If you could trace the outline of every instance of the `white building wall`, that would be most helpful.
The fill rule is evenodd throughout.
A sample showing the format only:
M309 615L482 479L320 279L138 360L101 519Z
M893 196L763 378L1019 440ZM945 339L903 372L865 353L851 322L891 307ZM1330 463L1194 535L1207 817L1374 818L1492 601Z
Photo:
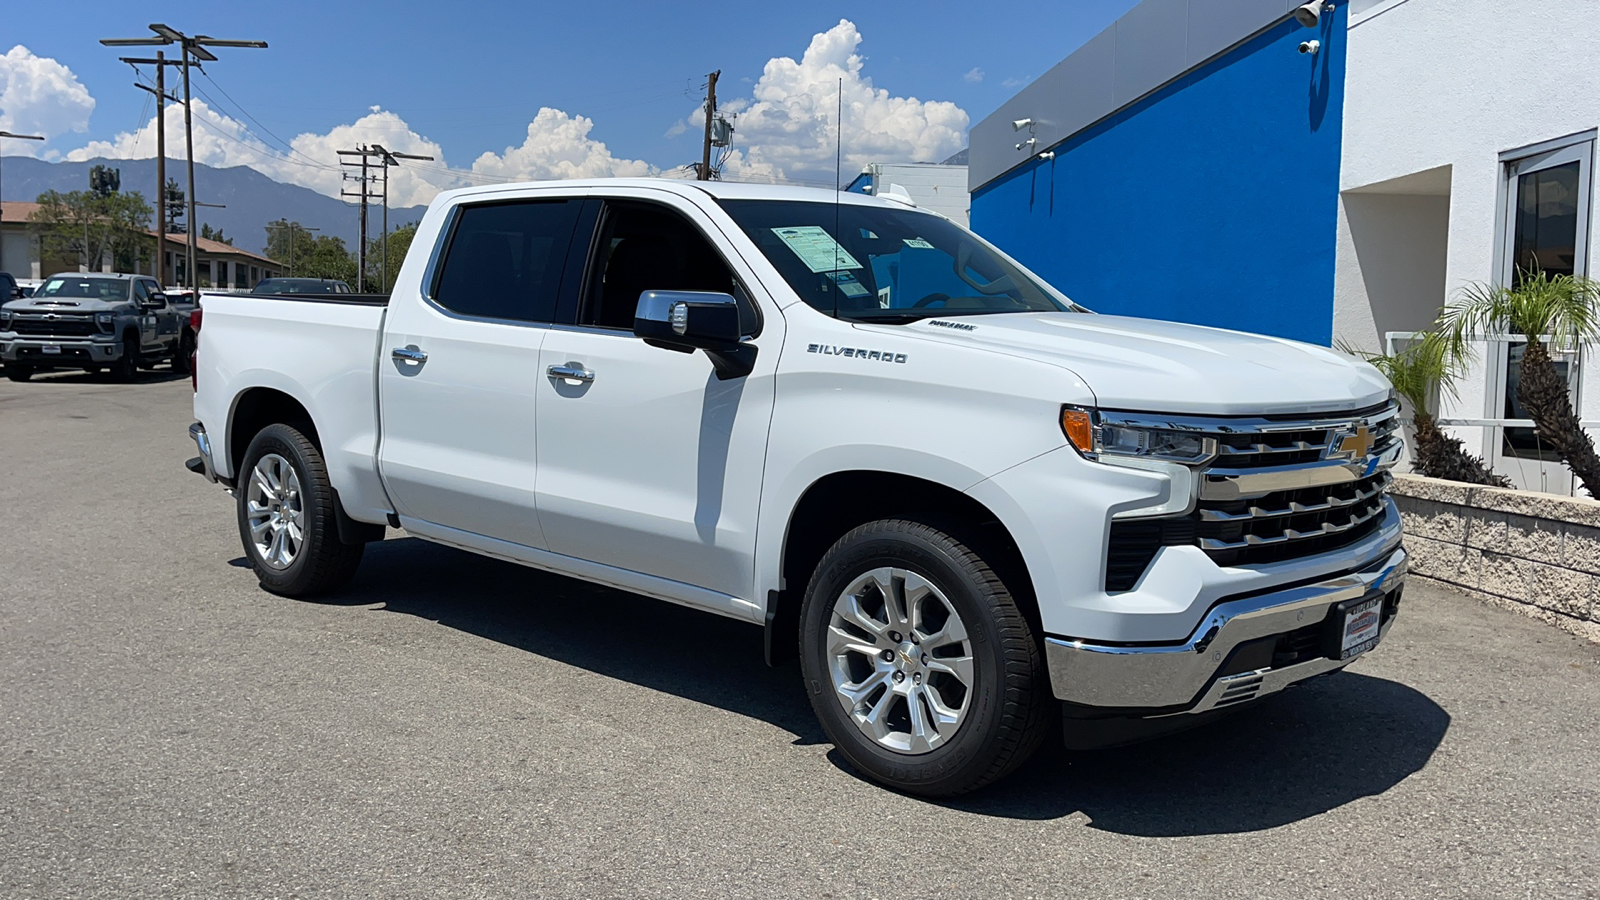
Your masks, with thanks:
M879 195L887 194L891 186L902 187L918 206L941 214L965 226L969 223L970 195L968 191L968 175L966 166L918 164L873 164L867 168L873 176L873 193Z
M1338 255L1335 283L1335 336L1376 350L1384 321L1412 319L1405 331L1428 324L1419 310L1452 299L1465 284L1495 279L1503 152L1600 127L1600 1L1578 0L1353 0L1348 38ZM1358 194L1380 194L1395 191L1381 201L1394 215L1387 227L1400 249L1420 254L1436 240L1417 240L1406 231L1423 208L1402 198L1405 193L1426 193L1447 204L1448 235L1442 262L1442 282L1427 301L1398 311L1367 289L1373 273L1364 270L1351 218L1352 204L1372 203ZM1445 398L1439 411L1446 417L1498 417L1498 397L1490 397L1488 364L1482 358L1461 380L1456 398ZM1600 353L1589 347L1579 392L1583 419L1600 419ZM1492 446L1484 429L1457 429L1472 449ZM1598 228L1590 227L1587 258L1595 260ZM1418 259L1418 266L1436 271L1439 261ZM1420 274L1414 289L1424 290Z

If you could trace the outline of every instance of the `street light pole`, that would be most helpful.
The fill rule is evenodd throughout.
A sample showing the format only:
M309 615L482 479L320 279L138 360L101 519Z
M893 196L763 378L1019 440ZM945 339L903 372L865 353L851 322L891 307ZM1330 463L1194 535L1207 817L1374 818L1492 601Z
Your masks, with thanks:
M7 131L0 130L0 139L7 139L44 140L44 136L18 134ZM5 271L3 264L3 232L0 232L0 271ZM0 298L0 302L7 301L12 298ZM0 160L3 160L3 152L0 152Z

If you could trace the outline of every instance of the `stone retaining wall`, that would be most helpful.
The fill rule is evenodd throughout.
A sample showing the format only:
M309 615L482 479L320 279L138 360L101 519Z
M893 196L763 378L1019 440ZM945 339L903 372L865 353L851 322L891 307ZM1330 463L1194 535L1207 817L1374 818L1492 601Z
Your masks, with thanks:
M1412 475L1397 475L1390 491L1402 511L1412 575L1440 582L1487 603L1528 615L1593 641L1600 642L1600 502L1548 494L1477 486Z

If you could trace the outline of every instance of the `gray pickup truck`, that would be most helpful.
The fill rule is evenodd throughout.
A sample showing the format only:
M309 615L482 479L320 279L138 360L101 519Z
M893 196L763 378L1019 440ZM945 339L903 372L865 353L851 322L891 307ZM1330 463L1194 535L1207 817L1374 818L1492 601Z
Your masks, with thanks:
M13 381L27 381L35 372L58 369L81 369L93 374L108 369L118 381L133 380L139 368L151 368L163 361L170 361L175 372L187 373L195 337L189 323L194 304L169 299L158 282L151 276L103 273L64 273L49 277L30 298L15 300L0 306L0 356L7 377Z

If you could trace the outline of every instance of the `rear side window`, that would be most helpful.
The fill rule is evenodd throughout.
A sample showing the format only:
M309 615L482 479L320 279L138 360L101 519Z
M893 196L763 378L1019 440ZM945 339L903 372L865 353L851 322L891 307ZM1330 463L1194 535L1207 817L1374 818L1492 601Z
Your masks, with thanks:
M432 300L447 309L465 316L544 323L553 322L565 263L580 202L564 200L526 201L466 206L461 209L433 286Z

